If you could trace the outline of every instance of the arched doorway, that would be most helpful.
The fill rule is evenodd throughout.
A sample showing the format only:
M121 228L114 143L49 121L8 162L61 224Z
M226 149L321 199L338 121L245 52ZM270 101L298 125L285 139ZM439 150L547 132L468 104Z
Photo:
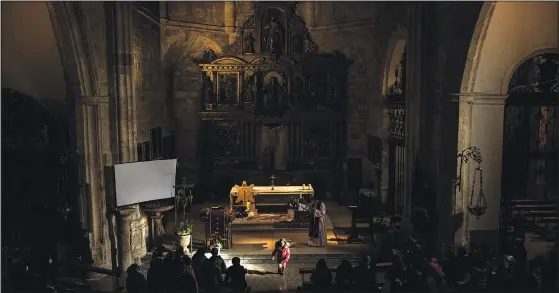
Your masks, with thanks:
M387 206L393 214L394 220L399 221L403 213L405 190L405 116L406 64L406 41L400 38L395 44L393 50L386 68L385 79L385 90L386 104L383 121L386 131L384 147L384 152L387 156L385 165L383 168L384 179L382 183L387 185Z
M513 102L515 98L508 99L510 86L513 74L524 60L543 52L555 52L559 46L557 36L558 30L557 3L547 2L486 2L482 9L471 41L461 86L459 106L458 153L470 147L478 147L484 156L481 165L483 172L483 189L487 205L487 212L479 218L471 215L466 211L473 194L478 194L480 185L475 186L476 190L472 187L475 165L465 167L460 180L461 184L455 195L455 215L462 214L462 224L457 241L463 243L487 243L497 248L503 228L502 215L507 211L501 211L503 194L503 140L506 102ZM515 21L523 18L523 22Z
M505 243L509 243L515 235L508 235L510 231L515 231L509 226L513 216L511 210L512 200L540 200L545 201L558 199L558 160L559 138L558 112L559 64L559 54L549 53L543 53L532 57L522 63L513 74L509 85L508 96L505 105L503 136L502 184L501 201L502 221L501 232L505 238Z
M2 194L2 244L4 249L30 249L34 261L44 261L44 258L55 257L56 244L64 242L72 243L80 226L77 191L78 174L75 158L71 153L67 128L62 120L51 113L45 106L29 96L15 90L3 88L2 93Z

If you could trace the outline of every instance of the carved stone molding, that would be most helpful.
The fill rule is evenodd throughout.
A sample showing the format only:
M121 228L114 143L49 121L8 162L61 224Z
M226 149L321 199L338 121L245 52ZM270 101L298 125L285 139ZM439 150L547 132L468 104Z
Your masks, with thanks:
M110 97L106 96L91 96L89 97L79 97L75 100L80 104L85 105L107 105L109 102Z
M465 103L479 105L504 105L509 94L500 94L478 93L461 93L456 95L460 103Z

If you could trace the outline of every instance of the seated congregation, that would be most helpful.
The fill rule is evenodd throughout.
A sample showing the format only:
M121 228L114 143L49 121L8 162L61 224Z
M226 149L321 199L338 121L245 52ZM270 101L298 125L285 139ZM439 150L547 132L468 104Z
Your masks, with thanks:
M393 242L391 263L379 263L372 261L370 256L364 255L357 266L353 267L349 259L342 259L340 264L334 268L330 269L324 259L319 260L314 269L306 269L302 268L298 271L303 279L303 285L299 290L323 292L327 290L338 292L379 292L420 292L469 291L473 292L490 291L513 291L517 292L540 291L553 291L555 286L558 267L557 258L557 247L551 251L547 257L542 257L529 261L523 243L519 242L509 249L498 255L485 246L472 245L455 247L443 245L441 251L435 254L430 252L414 238L410 238ZM307 272L311 274L310 283L304 283L304 276ZM377 283L377 274L382 281Z
M227 288L232 292L239 293L251 292L245 278L247 271L240 263L240 259L237 257L232 258L232 266L227 268L224 260L219 254L219 250L216 248L211 249L211 257L206 259L206 249L202 248L198 249L192 258L185 254L183 248L179 246L175 251L167 253L164 257L164 253L165 248L161 247L154 251L146 279L143 274L139 271L139 266L136 264L131 265L127 271L126 288L129 293L164 292L187 292L197 293L201 288L206 292L215 292Z

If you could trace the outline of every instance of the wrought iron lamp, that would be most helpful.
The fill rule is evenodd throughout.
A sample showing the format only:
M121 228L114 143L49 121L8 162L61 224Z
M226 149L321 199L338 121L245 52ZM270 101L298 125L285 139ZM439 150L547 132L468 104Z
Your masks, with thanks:
M481 167L477 167L474 172L474 176L473 180L469 206L468 207L468 211L473 215L475 215L478 219L485 214L487 207L487 203L484 195L483 186L483 171ZM479 192L475 205L473 201L475 191L476 175L477 173L479 173L480 181L480 188Z
M475 216L479 219L483 215L484 215L488 207L487 202L484 195L483 186L483 172L481 167L482 159L482 154L480 149L476 147L469 147L460 152L457 157L460 161L459 168L459 172L458 176L454 182L454 192L456 189L461 190L463 173L463 166L470 161L473 161L478 164L474 172L474 175L470 197L469 205L467 208L470 213ZM480 187L476 202L474 202L476 179L479 173L480 181Z

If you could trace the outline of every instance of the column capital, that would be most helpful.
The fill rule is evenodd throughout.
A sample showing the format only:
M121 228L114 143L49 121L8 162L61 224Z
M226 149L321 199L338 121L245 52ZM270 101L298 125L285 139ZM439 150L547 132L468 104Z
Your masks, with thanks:
M132 217L138 210L134 208L126 208L122 209L117 209L116 212L119 217L124 221L131 221L132 219Z
M465 103L477 105L504 105L509 95L507 94L483 93L459 93L453 94L455 97L454 101L458 101L461 103Z
M76 98L76 101L81 104L86 105L105 105L109 103L109 96L81 96Z

